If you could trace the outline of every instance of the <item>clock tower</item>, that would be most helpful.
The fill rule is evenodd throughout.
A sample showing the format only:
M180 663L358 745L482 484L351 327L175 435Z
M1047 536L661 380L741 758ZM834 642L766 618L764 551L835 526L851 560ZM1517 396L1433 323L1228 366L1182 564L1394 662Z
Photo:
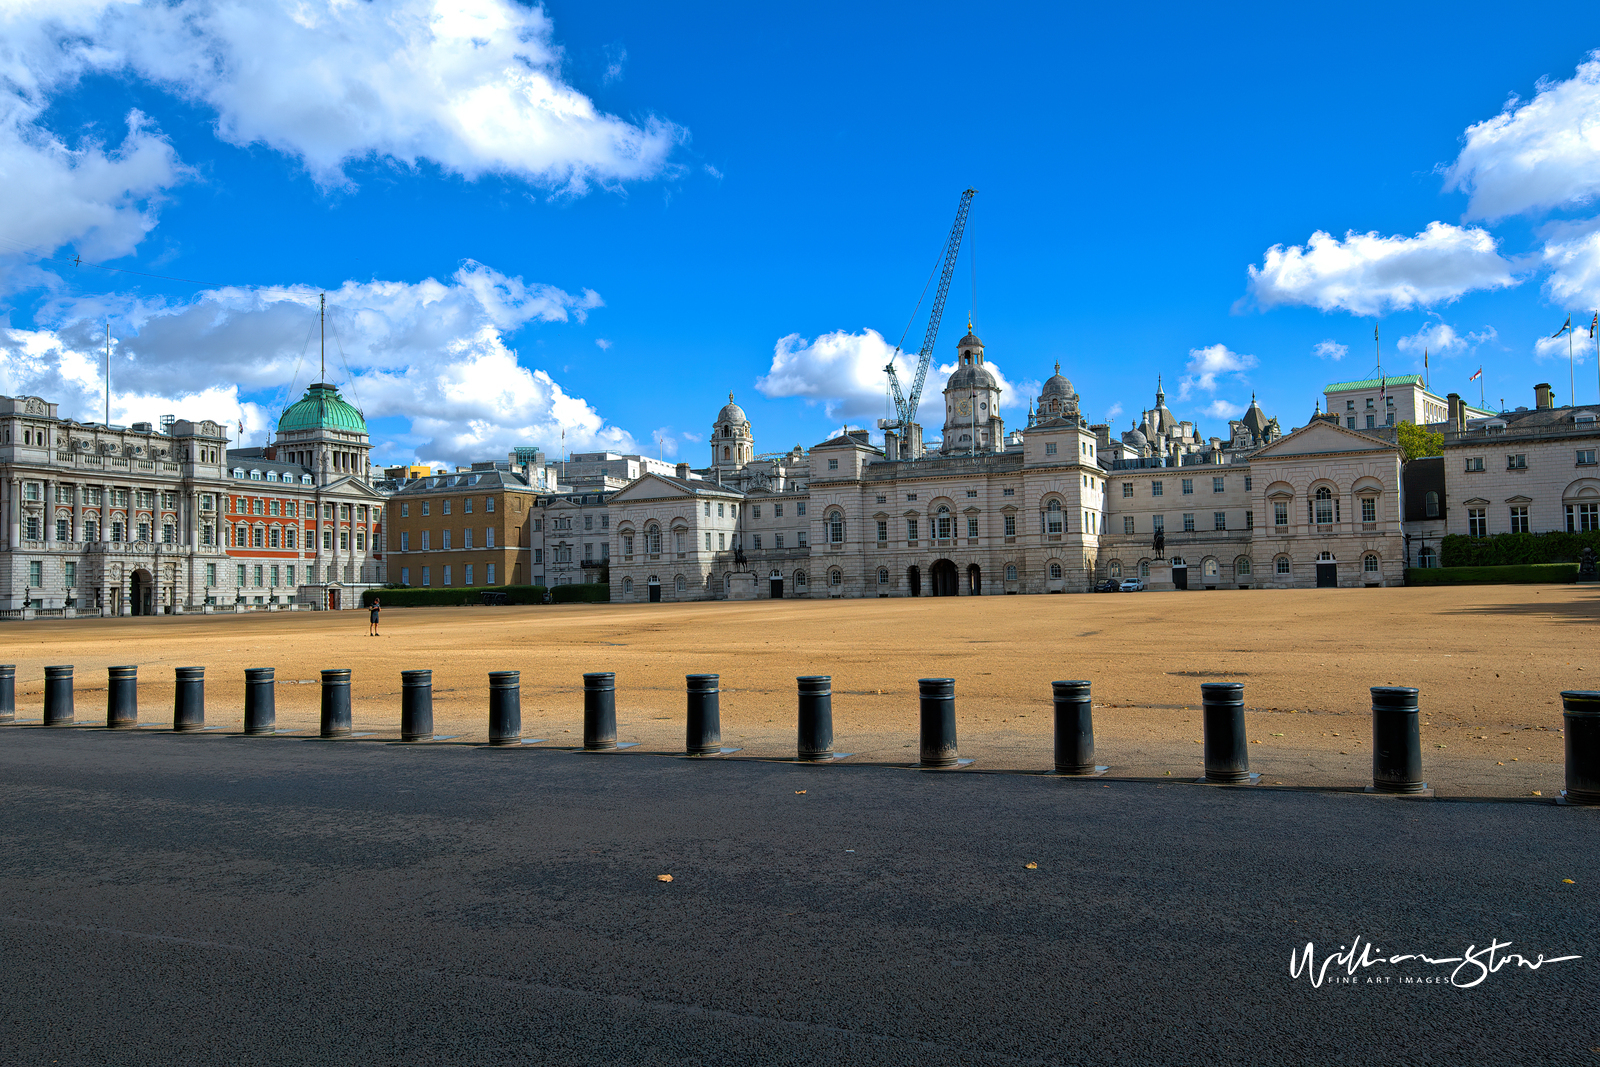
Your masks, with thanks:
M993 375L985 366L983 342L973 334L970 322L968 331L958 344L958 366L951 375L944 390L946 410L941 454L998 452L1004 449L1004 426L999 411L1001 389Z

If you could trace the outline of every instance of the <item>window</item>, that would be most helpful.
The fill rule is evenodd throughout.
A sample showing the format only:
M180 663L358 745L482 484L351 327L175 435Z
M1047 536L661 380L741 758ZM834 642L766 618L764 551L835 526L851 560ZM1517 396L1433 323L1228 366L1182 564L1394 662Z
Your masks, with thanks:
M935 535L938 539L945 540L950 539L952 535L952 521L948 506L941 505L937 511Z
M1152 518L1152 533L1164 533L1164 515L1154 515Z
M1062 578L1062 570L1061 565L1057 562L1052 562L1049 566L1049 577L1054 580L1058 580Z
M55 539L60 542L66 542L70 540L70 520L62 518L56 520L56 528Z
M914 542L918 540L918 520L915 518L906 518L907 542Z
M1057 446L1056 442L1046 442L1045 449L1046 455L1053 455L1057 454Z
M1513 506L1509 509L1510 529L1512 533L1528 533L1530 528L1528 510L1527 506Z
M885 542L888 538L888 524L886 520L879 520L876 522L877 538L878 542Z
M1005 497L1011 497L1015 495L1015 489L1010 487L1002 488L1002 495Z
M918 499L918 495L914 493L909 493L905 495L908 502L916 502Z
M1225 531L1227 527L1226 521L1227 517L1226 512L1222 511L1214 512L1214 530L1221 531Z
M796 515L803 516L807 514L807 505L805 501L796 501Z
M281 535L279 527L273 527L268 532L268 547L275 548L280 548Z
M246 566L241 564L237 566L236 581L236 585L242 587L247 584L247 570Z
M645 553L651 555L658 555L661 550L661 537L660 526L652 524L645 529ZM709 539L707 545L709 549Z
M877 583L881 586L885 586L889 584L888 570L880 567L877 572Z
M1429 518L1434 518L1439 516L1440 512L1440 501L1439 494L1435 491L1430 491L1425 494L1425 515Z
M1587 503L1575 505L1567 504L1565 508L1567 532L1587 532L1600 530L1600 504Z
M774 534L774 540L775 548L782 549L785 547L785 535L781 532Z
M1221 493L1225 491L1224 486L1224 477L1213 477L1213 493Z
M1379 572L1379 560L1376 554L1368 554L1363 557L1363 573L1370 575L1377 575Z
M1133 498L1133 483L1125 482L1121 484L1121 494L1124 499Z
M780 502L773 505L773 514L774 518L779 518L783 517L783 506Z
M1361 498L1361 521L1364 523L1376 523L1376 499L1368 496Z
M1587 466L1596 464L1596 453L1594 449L1576 451L1576 465Z
M421 505L422 509L420 513L424 516L428 516L431 512L431 502L427 501L423 501ZM324 505L324 510L323 517L328 518L332 516L328 505Z
M1245 521L1245 526L1246 530L1253 530L1254 522L1254 514L1253 510L1248 510L1244 513Z
M828 470L838 470L838 461L835 457L828 460Z
M1195 518L1194 513L1182 513L1183 530L1186 532L1193 532L1195 529Z
M709 531L704 533L704 542L705 550L709 551L711 548L711 534Z
M1521 470L1527 468L1526 454L1507 454L1507 470Z
M485 547L491 549L495 547L495 530L493 527L485 528ZM609 547L609 542L606 546Z
M253 587L260 588L264 586L264 565L257 564L253 568Z
M1483 537L1487 535L1486 509L1482 508L1468 508L1469 537Z
M442 514L449 515L452 513L452 501L448 499L442 500ZM348 514L344 514L347 510L347 506L341 506L341 518L348 518Z
M1124 516L1123 523L1125 535L1131 535L1135 533L1135 520L1133 516Z
M1112 560L1109 565L1108 570L1108 576L1112 578L1122 578L1122 566L1120 560Z
M1018 576L1017 567L1013 564L1007 564L1005 570L1005 579L1008 581L1016 581Z
M496 503L494 497L485 497L485 513L494 513L496 509ZM493 564L488 564L489 567L492 573ZM494 584L491 577L489 584ZM374 521L376 521L376 510L374 516Z
M967 535L969 539L974 539L978 537L978 521L976 517L968 517L967 522Z
M717 503L717 516L721 518L725 517L725 505L722 503Z
M1286 556L1278 556L1275 562L1275 570L1278 575L1289 575L1291 572L1290 559Z
M29 561L29 579L28 584L32 587L37 587L42 586L42 561Z
M1251 563L1248 557L1240 556L1235 561L1235 573L1237 577L1248 577L1251 573Z
M1217 561L1213 558L1205 558L1202 563L1202 574L1204 578L1215 580L1219 574L1219 566Z
M1162 496L1164 493L1163 481L1154 479L1151 483L1151 494L1153 497L1158 496Z
M425 587L431 586L431 568L426 566L422 567L422 585Z
M1371 429L1375 428L1375 414L1367 414L1365 417L1365 429Z
M1374 398L1368 396L1365 400L1365 408L1371 411L1374 407Z
M463 509L464 513L469 514L473 513L473 497L466 497L463 502ZM361 508L362 515L360 516L363 521L365 518L365 506ZM467 584L471 585L470 578Z
M539 564L543 563L543 549L534 549L534 563Z
M1194 491L1192 478L1181 479L1181 493L1184 495L1192 495Z
M473 585L474 581L474 570L473 565L469 563L464 566L464 584L469 587Z
M1046 504L1046 531L1052 535L1061 535L1063 526L1060 500L1052 499Z
M842 512L836 510L829 513L827 518L828 538L831 544L842 544L844 539L844 525Z
M1482 457L1468 457L1465 462L1465 469L1467 472L1484 471L1484 461Z
M441 547L444 551L452 549L452 531L449 529L444 529L441 535ZM344 543L345 533L341 530L341 548L347 547Z
M876 503L882 505L880 504L885 504L887 500L886 495L880 494L876 496Z
M1138 566L1138 576L1142 579L1148 579L1150 571L1148 560L1141 560Z
M452 583L452 569L450 565L446 565L442 567L443 582L443 586L448 589Z
M758 533L753 535L753 548L759 552L763 547L761 534Z
M836 569L829 572L829 586L838 587L842 585L842 572Z
M400 583L403 586L409 586L410 584L409 567L402 567L400 571L401 580Z
M275 588L280 586L280 580L281 574L279 565L273 565L270 569L270 577L269 584Z
M295 586L296 582L295 565L288 565L285 567L286 575L286 584L291 587Z
M1245 491L1248 492L1252 491L1253 479L1251 475L1245 475Z
M470 549L473 547L472 542L472 528L468 527L463 529L462 549Z
M1334 522L1334 510L1332 492L1326 485L1317 489L1314 495L1314 521L1320 525L1328 525Z
M965 496L970 499L978 497L978 492L975 490L967 490Z

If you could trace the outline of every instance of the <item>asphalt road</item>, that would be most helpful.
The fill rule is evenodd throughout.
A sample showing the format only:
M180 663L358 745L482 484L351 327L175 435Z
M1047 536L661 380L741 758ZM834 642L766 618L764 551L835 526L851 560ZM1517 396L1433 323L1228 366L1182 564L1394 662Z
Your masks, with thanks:
M1034 1064L1599 1064L1600 812L1538 802L1405 800L1340 793L717 760L521 749L15 727L0 731L0 1055L13 1064ZM1318 959L1359 937L1373 952L1452 957L1496 939L1516 953L1583 956L1534 971L1511 964L1466 989L1480 968L1409 961L1330 970L1322 985L1288 975L1291 952L1313 941Z

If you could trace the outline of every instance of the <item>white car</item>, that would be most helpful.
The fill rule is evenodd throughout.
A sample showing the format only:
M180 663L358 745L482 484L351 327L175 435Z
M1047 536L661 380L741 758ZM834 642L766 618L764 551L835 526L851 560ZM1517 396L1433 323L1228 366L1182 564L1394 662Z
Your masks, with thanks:
M1120 586L1120 591L1124 592L1141 591L1145 590L1146 586L1140 578L1134 577L1123 579Z

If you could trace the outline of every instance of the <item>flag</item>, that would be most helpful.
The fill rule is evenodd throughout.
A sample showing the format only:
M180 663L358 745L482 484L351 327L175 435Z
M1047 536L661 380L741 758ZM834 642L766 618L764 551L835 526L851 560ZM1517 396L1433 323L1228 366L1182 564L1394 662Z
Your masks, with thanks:
M1592 339L1596 336L1597 328L1600 328L1600 312L1597 312L1592 321L1589 330L1589 335Z
M1481 365L1477 372L1469 378L1469 382L1479 379L1482 375L1483 371Z
M1552 339L1563 335L1571 330L1571 318L1570 313L1565 323L1556 333L1552 335Z
M242 439L244 432L244 427L241 419L238 423L238 431Z

